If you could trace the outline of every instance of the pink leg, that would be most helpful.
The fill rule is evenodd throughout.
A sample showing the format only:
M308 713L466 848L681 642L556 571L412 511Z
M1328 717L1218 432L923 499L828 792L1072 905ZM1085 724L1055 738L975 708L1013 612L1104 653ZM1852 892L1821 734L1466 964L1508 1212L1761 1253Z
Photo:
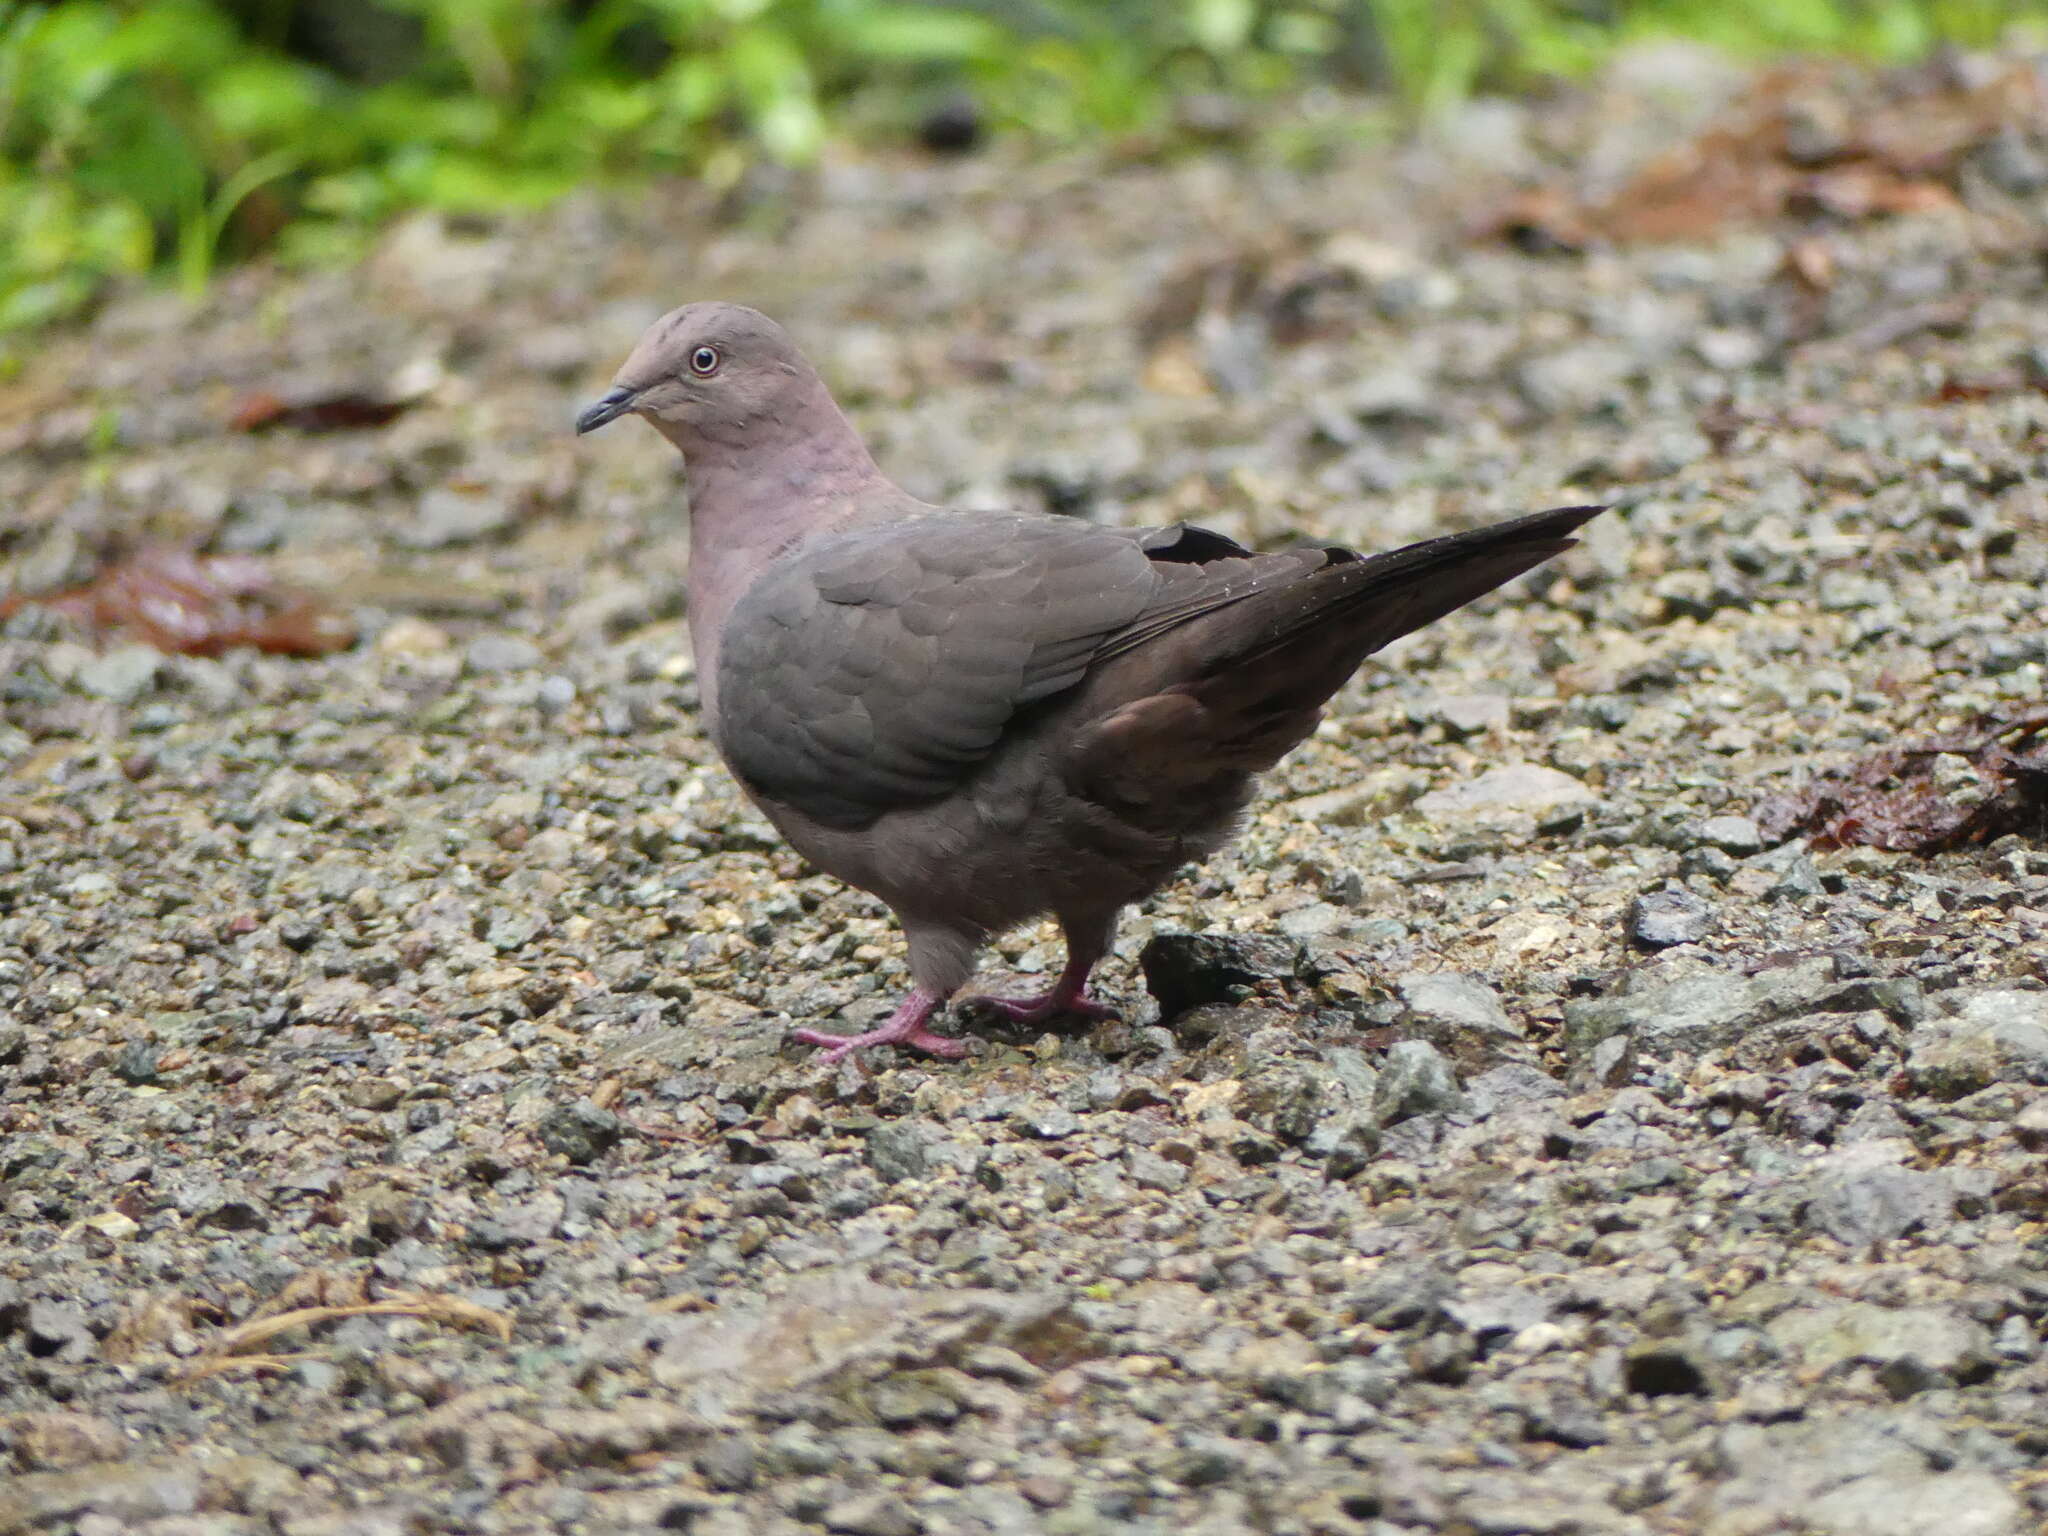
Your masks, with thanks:
M968 1003L988 1007L1018 1024L1033 1025L1064 1015L1093 1019L1118 1018L1118 1010L1091 998L1087 992L1087 981L1096 957L1082 953L1071 955L1061 975L1049 991L1035 996L1018 999L979 995L963 999Z
M965 1042L935 1033L928 1028L929 1021L944 1005L945 998L921 988L915 988L880 1027L864 1034L845 1036L808 1029L791 1030L790 1039L827 1048L821 1059L828 1064L836 1063L851 1053L869 1046L887 1044L904 1045L945 1058L959 1058L968 1052Z

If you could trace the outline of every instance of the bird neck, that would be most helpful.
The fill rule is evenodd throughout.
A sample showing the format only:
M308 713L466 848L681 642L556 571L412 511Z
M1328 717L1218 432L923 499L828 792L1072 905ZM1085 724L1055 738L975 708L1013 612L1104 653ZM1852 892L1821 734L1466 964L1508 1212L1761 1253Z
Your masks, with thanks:
M792 416L807 422L803 430L783 432L784 419L755 418L741 441L697 440L685 446L690 505L691 549L687 584L688 616L705 716L715 724L718 639L732 607L771 562L794 548L846 526L874 519L898 504L916 505L881 474L854 428L828 399Z

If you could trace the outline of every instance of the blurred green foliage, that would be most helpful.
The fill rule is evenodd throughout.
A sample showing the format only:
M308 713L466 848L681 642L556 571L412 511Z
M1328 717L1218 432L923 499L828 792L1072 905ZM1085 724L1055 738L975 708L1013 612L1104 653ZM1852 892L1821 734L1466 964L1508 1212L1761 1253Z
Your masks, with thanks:
M2048 0L70 0L0 3L0 332L75 314L112 276L160 268L197 292L221 258L269 248L290 261L348 256L392 212L415 207L486 211L539 204L582 182L671 170L730 181L753 156L799 163L817 154L830 128L908 126L949 91L967 90L990 124L1059 139L1124 134L1160 123L1177 96L1206 91L1258 96L1312 81L1390 92L1414 111L1431 112L1476 90L1583 72L1624 41L1677 32L1747 53L1805 49L1905 58L1945 40L1980 45L2013 21L2048 15Z

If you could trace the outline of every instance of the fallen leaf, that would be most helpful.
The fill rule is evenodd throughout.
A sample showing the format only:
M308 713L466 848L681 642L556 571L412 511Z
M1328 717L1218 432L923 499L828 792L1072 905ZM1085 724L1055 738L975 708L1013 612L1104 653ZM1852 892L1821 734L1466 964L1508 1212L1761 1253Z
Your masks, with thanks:
M165 652L210 656L244 645L279 654L316 656L347 648L355 640L355 626L349 618L312 595L275 584L266 563L252 556L207 556L169 545L150 545L109 566L80 588L34 598L17 594L0 602L0 620L29 602L54 609L98 629L127 631Z

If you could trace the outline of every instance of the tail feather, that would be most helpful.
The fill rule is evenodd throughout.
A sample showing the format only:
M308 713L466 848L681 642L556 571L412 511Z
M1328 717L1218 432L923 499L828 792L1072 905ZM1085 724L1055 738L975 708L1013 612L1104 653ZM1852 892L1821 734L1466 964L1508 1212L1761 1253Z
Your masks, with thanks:
M1246 776L1269 767L1315 728L1323 706L1369 654L1451 612L1576 544L1570 534L1604 508L1580 506L1543 512L1366 558L1332 550L1324 564L1253 570L1258 561L1233 560L1216 593L1223 601L1202 607L1191 594L1175 599L1173 617L1161 626L1139 622L1144 638L1092 678L1081 714L1094 718L1072 741L1070 777L1093 796L1141 818L1214 815L1213 806L1241 798Z

